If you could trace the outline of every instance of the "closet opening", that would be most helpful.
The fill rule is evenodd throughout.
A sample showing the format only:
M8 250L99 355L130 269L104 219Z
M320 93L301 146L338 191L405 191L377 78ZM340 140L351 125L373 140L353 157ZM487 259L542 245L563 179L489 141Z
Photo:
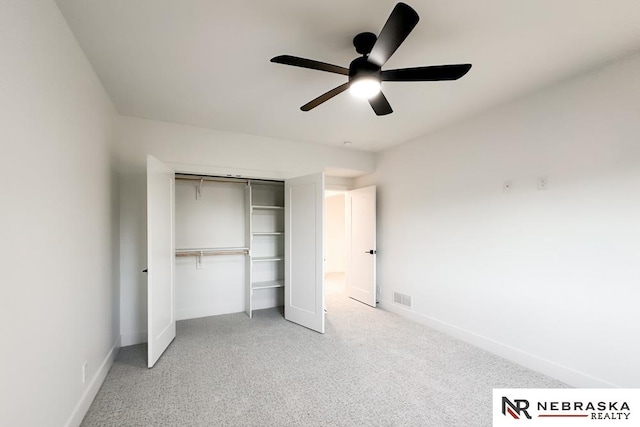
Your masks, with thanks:
M176 320L180 320L240 312L246 312L249 317L257 310L282 306L284 297L284 181L184 174L175 174L175 308Z
M320 333L325 333L324 288L324 200L325 180L323 172L297 177L285 177L275 172L262 179L245 178L239 175L218 176L202 171L202 167L167 164L151 155L147 155L147 318L148 366L152 368L176 336L176 321L245 311L252 318L254 310L283 306L284 319Z

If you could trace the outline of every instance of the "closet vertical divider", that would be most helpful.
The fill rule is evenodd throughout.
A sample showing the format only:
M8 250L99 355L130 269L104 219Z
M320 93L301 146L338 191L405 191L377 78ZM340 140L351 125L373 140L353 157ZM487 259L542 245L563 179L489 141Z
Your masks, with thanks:
M245 311L249 318L252 318L252 295L253 291L252 286L253 279L252 274L253 267L252 234L252 194L251 183L250 181L246 183L245 192L245 243L247 248L249 248L248 253L245 259Z

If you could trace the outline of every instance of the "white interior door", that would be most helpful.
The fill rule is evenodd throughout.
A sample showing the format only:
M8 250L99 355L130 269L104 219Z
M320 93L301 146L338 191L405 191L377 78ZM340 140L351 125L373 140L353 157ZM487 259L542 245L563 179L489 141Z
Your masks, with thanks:
M148 308L148 367L152 368L175 337L176 329L174 311L174 260L175 254L174 231L174 171L159 160L151 156L147 156L147 204Z
M321 173L292 179L285 181L285 299L284 307L286 319L321 333L325 331L324 312L324 271L323 248L324 231L323 227L324 205L324 174Z
M376 306L376 186L371 186L347 192L347 207L346 211L347 229L347 292L350 297L374 307Z

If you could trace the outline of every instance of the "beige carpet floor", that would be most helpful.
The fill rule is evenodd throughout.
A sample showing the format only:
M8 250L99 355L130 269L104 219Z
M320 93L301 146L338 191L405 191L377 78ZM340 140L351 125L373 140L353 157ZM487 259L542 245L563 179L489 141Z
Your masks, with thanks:
M261 310L251 320L243 313L180 321L177 325L177 337L153 369L146 369L146 345L123 347L81 426L403 426L491 426L492 388L529 387L566 387L562 383L517 365L453 338L380 309L375 309L347 298L343 293L342 281L334 279L327 282L326 303L326 333L322 335L286 321L279 309Z

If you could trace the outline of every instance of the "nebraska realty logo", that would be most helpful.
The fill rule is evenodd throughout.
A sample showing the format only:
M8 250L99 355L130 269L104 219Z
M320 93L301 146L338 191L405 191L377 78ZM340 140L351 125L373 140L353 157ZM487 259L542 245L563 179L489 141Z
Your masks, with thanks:
M640 389L493 389L493 426L536 425L544 425L551 426L555 425L570 426L595 425L601 426L618 425L640 426L640 412L633 411L640 411Z

